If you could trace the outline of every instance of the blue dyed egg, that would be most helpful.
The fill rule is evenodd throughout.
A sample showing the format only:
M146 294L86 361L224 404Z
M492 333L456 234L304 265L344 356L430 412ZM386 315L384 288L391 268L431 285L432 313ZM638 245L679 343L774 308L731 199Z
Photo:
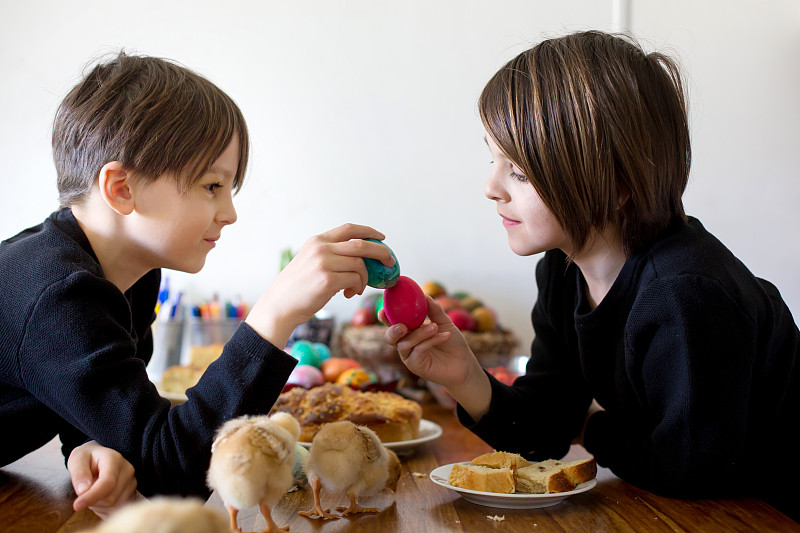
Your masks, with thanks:
M392 250L384 243L375 239L365 239L365 240L381 244L387 247L395 261L393 267L388 267L379 261L371 258L366 257L362 258L366 266L368 274L368 285L375 288L384 289L394 286L399 278L400 274L400 267L396 257Z
M296 341L291 348L291 355L296 359L297 359L300 365L310 365L318 368L321 364L321 357L314 345L307 341Z
M322 343L313 343L313 347L316 351L319 356L320 361L325 361L331 357L331 353L330 349L326 344Z

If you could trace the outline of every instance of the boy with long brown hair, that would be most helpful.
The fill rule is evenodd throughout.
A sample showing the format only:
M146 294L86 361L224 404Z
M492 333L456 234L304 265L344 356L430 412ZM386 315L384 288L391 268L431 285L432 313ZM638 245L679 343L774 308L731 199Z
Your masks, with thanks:
M575 440L620 477L649 490L678 497L761 496L797 519L793 486L800 473L793 457L798 438L800 333L776 287L756 277L694 218L685 215L681 198L689 176L690 148L686 106L677 65L663 54L645 52L632 40L599 32L584 32L547 40L511 60L487 83L478 103L493 163L484 194L495 203L513 251L523 256L546 252L536 268L538 297L531 316L535 334L526 373L507 387L482 370L463 338L439 306L428 299L430 323L410 332L403 324L390 327L386 335L412 372L445 386L459 403L459 419L496 449L520 453L530 459L560 458Z

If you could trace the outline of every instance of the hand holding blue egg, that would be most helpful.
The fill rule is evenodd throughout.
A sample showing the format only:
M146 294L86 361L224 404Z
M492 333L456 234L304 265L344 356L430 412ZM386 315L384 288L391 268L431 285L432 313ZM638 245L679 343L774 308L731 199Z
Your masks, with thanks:
M364 240L381 244L388 248L395 262L393 266L388 267L379 261L375 259L364 257L362 258L366 266L368 274L368 285L375 288L384 289L394 286L398 281L400 274L400 270L399 263L393 251L385 244L381 241L369 238Z

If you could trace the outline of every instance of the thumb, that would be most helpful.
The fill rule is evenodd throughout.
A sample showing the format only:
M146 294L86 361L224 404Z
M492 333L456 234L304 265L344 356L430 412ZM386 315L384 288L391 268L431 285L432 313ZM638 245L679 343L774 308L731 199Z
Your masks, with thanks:
M92 460L91 453L87 452L82 449L76 448L70 456L67 463L67 468L70 474L72 485L78 497L90 489L93 483L94 479L94 474L92 468Z
M452 321L439 304L433 300L432 296L426 295L427 305L427 315L430 320L441 326L442 325L452 324Z

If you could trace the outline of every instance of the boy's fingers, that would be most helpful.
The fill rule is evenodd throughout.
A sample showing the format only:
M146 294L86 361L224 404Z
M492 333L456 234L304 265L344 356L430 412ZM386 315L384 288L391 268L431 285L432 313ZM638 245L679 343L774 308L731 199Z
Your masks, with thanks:
M406 361L411 362L435 347L447 341L450 337L450 332L439 332L431 337L413 347L409 353L404 359Z
M74 503L74 507L80 507L81 509L93 506L109 496L116 486L116 478L106 476L100 478L86 491L77 498Z
M401 356L406 357L419 345L423 345L438 332L438 327L436 323L430 322L423 325L409 333L396 343L396 347Z
M92 485L94 478L94 474L92 468L91 454L87 452L82 448L75 448L68 458L67 467L70 474L72 484L76 494L79 496L86 492Z
M361 239L372 238L378 240L385 240L385 235L378 231L370 227L351 223L347 223L323 233L319 237L324 240L330 242L337 242L346 241L352 239Z
M94 506L102 501L104 505L113 506L120 492L125 489L125 484L119 484L120 480L133 478L133 467L126 461L119 463L113 459L122 458L116 452L109 454L100 456L97 464L98 476L92 485L90 489L80 496L76 502L89 507Z
M386 331L384 337L388 344L395 345L408 333L408 327L404 324L401 323L390 326ZM383 309L379 310L379 318L384 324L389 325L389 323L385 316Z
M337 255L344 257L350 257L360 260L363 265L361 258L365 257L377 260L387 266L393 266L395 261L389 248L381 244L359 239L349 241L333 243L329 245L331 250Z

